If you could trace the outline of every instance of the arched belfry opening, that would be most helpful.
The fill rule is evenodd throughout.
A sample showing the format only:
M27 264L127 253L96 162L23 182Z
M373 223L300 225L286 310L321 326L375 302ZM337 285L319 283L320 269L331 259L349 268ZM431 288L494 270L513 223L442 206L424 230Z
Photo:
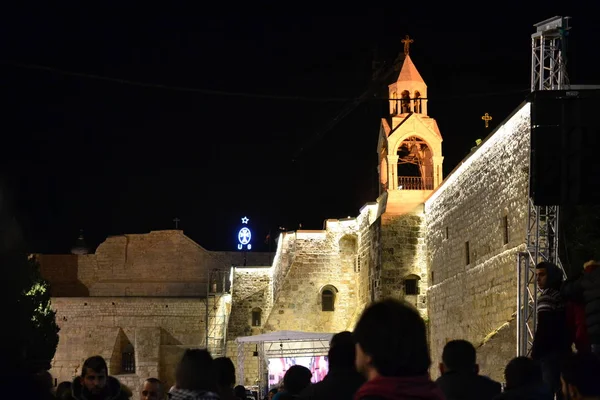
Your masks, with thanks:
M398 160L397 164L398 190L433 190L434 186L433 173L434 175L432 152L428 144L422 139L416 136L411 136L404 140L400 145L397 151Z
M410 104L411 102L410 98L410 94L408 90L404 90L401 94L401 113L407 113L411 112Z
M417 113L422 113L421 99L421 95L419 91L415 91L414 96L414 112Z

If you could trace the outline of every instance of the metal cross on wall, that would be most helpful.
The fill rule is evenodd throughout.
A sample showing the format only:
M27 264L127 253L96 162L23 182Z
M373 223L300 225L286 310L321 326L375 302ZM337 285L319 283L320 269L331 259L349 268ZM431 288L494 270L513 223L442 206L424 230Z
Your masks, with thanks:
M178 224L180 221L180 219L179 218L175 218L174 217L173 222L175 222L175 229L178 229Z
M486 112L484 116L480 117L483 119L485 123L485 128L489 128L489 121L493 120L492 119L492 117Z
M404 40L403 38L401 41L404 45L404 54L407 55L409 54L409 50L410 44L414 43L414 39L412 39L408 36L410 35L406 35Z

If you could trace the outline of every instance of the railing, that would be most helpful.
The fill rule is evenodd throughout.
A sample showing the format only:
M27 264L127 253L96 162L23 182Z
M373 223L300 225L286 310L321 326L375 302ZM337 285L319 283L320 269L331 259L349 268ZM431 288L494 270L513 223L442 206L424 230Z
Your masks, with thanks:
M411 176L399 176L398 179L398 190L433 190L433 178L431 177L424 178Z

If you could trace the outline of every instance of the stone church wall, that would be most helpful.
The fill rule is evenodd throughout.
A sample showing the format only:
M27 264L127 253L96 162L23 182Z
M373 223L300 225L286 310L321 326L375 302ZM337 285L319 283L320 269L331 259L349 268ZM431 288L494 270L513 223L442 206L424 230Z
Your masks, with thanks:
M402 299L414 305L425 318L427 314L426 293L427 288L426 247L425 242L426 230L424 225L425 221L421 206L411 212L403 215L383 214L381 224L381 278L379 294L380 298L392 297ZM404 293L407 279L417 280L417 292Z
M233 276L232 299L232 310L229 319L229 326L227 334L228 338L234 338L240 336L245 336L263 333L262 326L271 309L272 305L273 293L272 277L271 275L272 267L266 268L235 268ZM259 325L253 326L252 315L253 311L260 311Z
M265 331L292 330L315 332L339 332L351 327L370 296L367 282L374 267L372 263L377 260L376 247L372 243L378 228L372 227L377 220L378 203L362 209L358 217L341 220L326 220L326 229L322 231L299 231L294 233L293 254L290 266L283 279L274 276L274 298L273 307L264 325ZM322 292L327 289L335 293L335 311L322 311Z
M205 300L196 298L166 298L85 297L81 298L52 298L52 304L57 312L56 318L61 330L59 334L59 343L50 373L59 381L70 380L81 372L82 363L87 357L98 354L105 358L109 366L109 373L117 376L127 382L139 384L147 377L158 377L172 383L172 372L184 349L190 347L204 346L206 309ZM121 355L127 343L131 343L134 349L136 369L135 374L122 375L121 366ZM167 365L164 360L172 360Z
M357 218L326 221L326 229L322 231L305 231L289 232L281 235L272 268L235 268L232 295L233 305L227 337L231 340L238 336L281 330L291 330L336 332L352 327L366 304L374 298L373 283L379 272L380 254L379 250L380 216L383 208L378 201L364 206ZM329 285L336 293L335 310L331 312L321 310L321 292ZM261 309L261 325L252 327L252 309Z
M302 231L296 232L296 244L294 260L289 269L279 291L276 295L274 306L265 324L266 331L288 330L311 331L335 331L344 330L356 306L356 267L354 262L357 242L355 229L340 227L339 231L328 230L320 232L312 232ZM328 287L335 293L335 312L321 311L321 292ZM351 257L343 257L340 253L340 247L345 250L350 247Z
M165 231L154 231L147 234L131 234L109 237L96 250L94 254L80 256L72 255L43 255L39 257L43 276L51 282L54 297L105 296L205 296L207 287L208 271L214 269L228 269L232 266L244 264L243 252L213 252L206 250L194 242L177 229ZM246 256L248 265L271 266L272 253L248 252Z
M95 255L88 255L82 256L70 255L38 255L37 257L40 262L40 272L44 278L50 281L51 285L50 289L53 297L84 297L89 296L89 288L80 280L79 273L79 264L91 259L95 259Z
M242 385L255 385L258 378L259 358L255 356L256 344L246 344L240 350L235 342L235 337L284 330L294 330L312 332L338 332L352 329L366 304L374 298L373 283L379 273L380 257L379 246L381 213L384 207L379 201L362 207L357 218L326 221L326 229L321 231L299 231L282 234L279 239L277 251L272 268L235 268L232 295L232 310L229 322L227 353L237 367L238 351L242 351L244 355ZM321 294L326 287L336 291L334 311L322 311ZM261 309L261 326L252 327L252 309Z
M444 344L451 339L466 339L478 346L490 335L512 319L516 309L516 253L524 248L528 197L529 105L525 103L510 117L467 158L463 161L426 202L425 209L427 231L426 240L428 251L430 288L427 293L430 324L430 346L434 363L439 363ZM482 372L502 381L501 371L512 356L516 345L513 333L504 331L479 348ZM503 352L502 360L497 357L498 352L486 351L492 345L497 349L513 349ZM515 330L513 324L506 329Z
M380 198L376 202L368 204L363 208L357 220L359 233L358 256L358 266L357 299L359 306L354 316L353 320L347 327L354 327L361 313L365 306L376 298L376 291L379 287L382 261L381 260L381 214L384 208L384 201Z

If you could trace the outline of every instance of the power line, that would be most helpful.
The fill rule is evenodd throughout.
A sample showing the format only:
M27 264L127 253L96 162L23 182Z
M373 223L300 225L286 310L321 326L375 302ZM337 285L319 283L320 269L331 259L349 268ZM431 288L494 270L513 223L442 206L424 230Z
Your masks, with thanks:
M106 81L121 84L149 88L187 92L191 92L212 95L235 97L260 98L265 99L303 101L332 102L346 102L350 98L330 97L315 97L282 95L275 95L255 93L240 92L236 92L178 86L169 85L135 81L119 78L110 77L93 74L68 71L46 66L32 64L28 64L0 61L1 64L9 65L22 68L46 71L64 75L96 80Z
M27 69L44 71L63 75L95 80L105 81L119 84L164 90L168 90L230 97L294 101L323 102L342 102L346 103L334 117L320 129L315 132L295 153L292 157L292 162L296 161L300 155L306 151L328 132L356 109L360 104L370 101L387 101L394 100L398 101L402 99L392 99L386 96L377 96L376 92L379 86L385 82L396 70L393 65L388 67L384 62L373 74L373 80L369 86L360 96L351 98L347 97L315 97L237 92L160 84L136 81L93 74L69 71L47 66L6 61L0 61L0 64ZM529 88L509 91L466 94L462 93L454 96L437 96L432 99L423 97L422 100L432 100L438 102L490 97L529 93Z
M399 100L380 96L367 97L363 96L355 97L315 97L291 95L262 94L258 93L238 92L178 86L137 81L86 73L62 70L57 68L47 66L32 64L28 64L6 61L0 61L1 64L27 69L44 71L61 74L62 75L109 82L132 86L165 90L188 92L220 96L278 100L320 102L358 102L378 100L378 101ZM421 98L422 100L447 101L462 99L491 97L523 93L528 93L530 89L517 89L517 90L497 92L462 94L451 96L436 96L432 99L426 98Z

